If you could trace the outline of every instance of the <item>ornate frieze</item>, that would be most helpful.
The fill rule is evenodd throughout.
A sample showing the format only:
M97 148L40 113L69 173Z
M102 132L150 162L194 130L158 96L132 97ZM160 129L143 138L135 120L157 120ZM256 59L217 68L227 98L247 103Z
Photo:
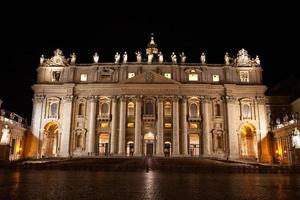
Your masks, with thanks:
M258 104L265 104L265 97L258 96L255 98Z
M98 100L98 96L90 95L92 96L88 96L88 98L87 98L89 102L94 102L95 104Z
M145 77L144 77L146 82L153 82L154 78L153 74L151 72L147 72L146 74L145 72Z
M211 97L209 96L200 96L200 99L202 103L210 103L211 101Z
M226 103L235 103L237 100L237 98L233 96L225 96L224 95L223 100L225 100Z
M63 99L64 101L68 102L72 102L72 101L74 97L73 95L66 95L68 96L64 96Z
M34 95L34 98L32 99L33 103L42 103L44 101L45 97L44 95Z

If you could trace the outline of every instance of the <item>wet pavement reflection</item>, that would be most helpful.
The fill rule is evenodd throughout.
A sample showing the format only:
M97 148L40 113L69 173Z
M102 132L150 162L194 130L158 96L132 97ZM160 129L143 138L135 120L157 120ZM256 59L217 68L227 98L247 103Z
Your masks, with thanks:
M32 170L14 171L10 171L0 170L0 200L12 199L33 200L51 199L56 200L62 199L66 200L85 199L180 199L235 199L244 200L295 199L300 199L300 175L269 174L203 174L181 173L165 173L149 171L149 173L145 172L107 172L85 171L63 171L47 170L36 171Z

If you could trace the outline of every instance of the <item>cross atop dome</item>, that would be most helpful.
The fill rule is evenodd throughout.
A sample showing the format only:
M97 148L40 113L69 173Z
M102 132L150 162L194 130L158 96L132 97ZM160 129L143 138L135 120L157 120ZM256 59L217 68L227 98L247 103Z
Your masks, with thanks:
M151 37L150 44L149 42L147 46L146 53L147 55L152 54L158 54L158 50L157 45L154 41L154 35L155 34L151 33Z

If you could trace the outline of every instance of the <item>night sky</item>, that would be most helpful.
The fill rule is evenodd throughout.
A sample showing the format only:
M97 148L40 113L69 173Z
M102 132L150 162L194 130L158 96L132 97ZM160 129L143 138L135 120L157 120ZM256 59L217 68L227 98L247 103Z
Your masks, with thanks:
M129 62L135 60L134 52L138 50L144 51L149 40L150 33L154 33L155 39L166 60L170 60L170 55L173 51L177 54L183 50L187 56L187 62L199 62L200 52L205 51L208 63L222 63L225 52L235 56L240 48L245 48L252 57L259 54L262 64L265 84L270 87L281 80L294 76L299 77L299 53L297 49L299 42L299 17L296 5L271 2L267 5L262 5L258 2L249 1L227 4L214 2L210 4L205 4L200 1L200 5L186 1L181 3L172 1L163 5L156 1L136 2L136 4L124 2L113 2L108 5L93 5L92 1L84 5L70 2L66 5L54 1L33 6L25 4L10 5L2 9L9 11L1 14L1 59L0 98L4 101L3 107L8 110L13 111L31 120L32 100L33 93L30 88L36 81L36 71L41 53L48 57L53 56L53 49L61 48L67 58L74 51L77 56L77 63L91 63L93 54L97 51L100 55L100 62L113 62L113 58L116 51L121 52L127 51L129 55Z

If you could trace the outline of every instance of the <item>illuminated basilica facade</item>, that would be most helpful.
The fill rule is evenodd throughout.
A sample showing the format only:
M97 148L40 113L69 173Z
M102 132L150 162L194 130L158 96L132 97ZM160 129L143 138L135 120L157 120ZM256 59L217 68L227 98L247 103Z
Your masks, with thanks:
M253 60L245 49L241 49L233 59L226 52L223 64L207 64L205 54L201 54L199 63L186 63L186 58L184 54L177 55L173 53L168 59L172 62L166 62L152 36L143 58L140 52L135 52L137 58L132 62L127 61L127 53L116 53L114 63L102 63L97 52L93 57L91 64L76 64L76 55L72 54L70 58L65 58L61 50L56 49L52 58L41 57L38 69L37 83L32 87L34 91L32 120L31 127L31 142L29 155L40 157L113 156L183 156L206 157L234 160L242 159L260 162L271 162L270 142L267 136L267 124L265 100L265 86L262 82L262 70L258 56Z

